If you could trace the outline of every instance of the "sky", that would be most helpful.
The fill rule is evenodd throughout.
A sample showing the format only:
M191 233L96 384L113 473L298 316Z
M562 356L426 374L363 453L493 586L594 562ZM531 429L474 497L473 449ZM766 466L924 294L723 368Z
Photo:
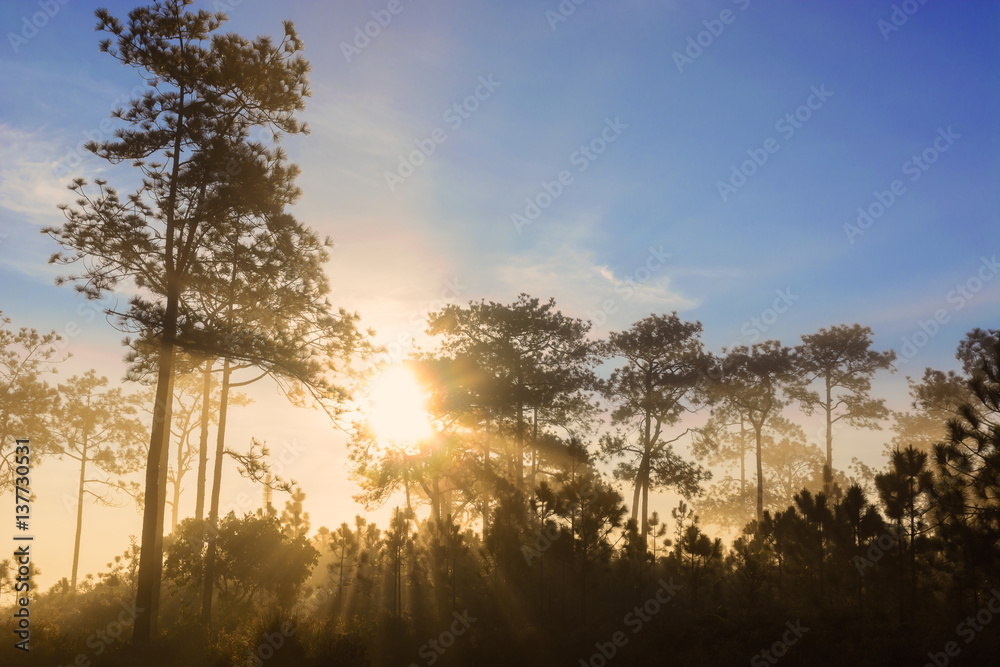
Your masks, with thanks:
M899 372L877 376L875 389L895 410L907 407L906 375L920 376L924 367L957 368L953 351L967 330L1000 326L1000 244L998 35L1000 4L993 2L674 2L376 0L335 3L218 0L193 6L227 11L226 31L281 36L281 20L292 20L305 44L313 93L302 116L312 132L283 140L291 160L300 165L302 195L292 213L336 243L328 269L334 303L356 311L398 358L429 341L423 333L425 314L446 304L483 299L512 303L520 292L554 300L565 314L591 319L595 337L624 328L650 313L676 312L704 324L704 344L711 350L773 338L790 345L821 327L857 322L873 328L876 349L896 349ZM45 263L57 246L38 230L63 221L56 204L70 200L65 186L73 176L103 176L126 185L134 176L85 153L82 142L110 134L109 111L140 90L138 75L98 51L93 2L45 0L1 5L0 86L0 308L16 325L61 332L68 358L54 381L93 367L117 382L123 372L121 335L69 288L53 285L58 271ZM232 421L231 442L264 439L306 492L314 526L335 526L356 514L341 437L322 415L289 407L271 385L251 388L256 403ZM39 514L52 573L69 571L74 471L69 462L54 461L37 469ZM135 509L88 508L82 571L94 571L127 546L127 532L140 532ZM836 456L879 465L885 434L844 428ZM222 506L247 511L259 506L260 491L228 472ZM134 4L112 1L103 5L122 18ZM806 421L808 436L818 442L817 423Z

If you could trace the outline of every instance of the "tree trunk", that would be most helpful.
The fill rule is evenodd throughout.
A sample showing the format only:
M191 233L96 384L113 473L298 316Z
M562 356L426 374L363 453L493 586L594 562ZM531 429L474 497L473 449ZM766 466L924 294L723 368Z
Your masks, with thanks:
M159 480L158 487L162 491L157 510L156 520L158 529L155 534L154 548L159 557L160 569L162 573L163 538L165 521L166 494L169 463L169 450L171 435L172 406L175 374L171 373L168 384L168 395L170 399L170 406L168 410L164 430L164 440L162 448L158 476ZM152 607L158 611L161 589L160 584L152 590ZM151 620L151 630L154 636L157 634L158 616Z
M201 621L203 625L209 625L211 618L212 600L216 554L216 544L219 519L218 515L220 500L227 411L231 369L229 359L226 357L223 364L217 432L217 442L214 465L213 484L209 516L208 535L203 586Z
M483 486L483 507L482 511L483 523L483 536L485 537L489 528L489 509L490 499L489 490L491 485L488 480L489 476L489 470L491 446L490 422L488 416L485 423L485 448L483 466L485 484Z
M515 456L515 462L514 471L517 488L524 491L524 422L523 406L519 400L517 408L517 431L516 438L517 444Z
M915 540L916 536L915 527L915 496L913 490L913 482L911 479L911 485L909 501L910 542L909 547L910 555L910 599L909 603L910 619L911 625L915 621L917 589L916 555L915 548Z
M165 310L159 350L157 383L146 468L143 520L136 594L136 615L133 631L133 644L140 646L148 645L156 631L159 591L162 574L162 515L159 510L165 500L163 487L159 487L162 454L168 442L172 400L171 383L173 372L173 361L180 294L180 288L176 273L174 250L176 200L184 124L185 90L180 88L169 191L165 207L166 220L164 261L165 273Z
M344 563L346 548L346 542L341 545L341 553L339 574L338 583L338 606L343 606L343 581Z
M634 485L632 509L632 518L636 523L638 530L638 519L640 507L640 497L642 484L641 481L641 472L637 471ZM641 469L641 461L640 463L640 471Z
M529 493L531 498L534 498L535 490L538 461L538 422L537 407L533 407L533 431L531 447L532 451L532 461L530 475L530 484Z
M197 481L195 518L199 521L204 520L204 511L207 469L208 437L210 414L211 370L214 362L210 359L205 362L205 369L203 373L203 389L201 415L198 474Z
M762 468L762 434L763 422L759 426L755 424L756 450L757 491L757 502L756 507L757 521L761 522L763 513L763 496L764 482Z
M642 504L640 532L642 541L643 556L645 555L647 535L647 502L648 494L651 450L653 445L651 426L652 416L650 408L646 406L644 414L643 454L639 473L642 486ZM652 368L650 364L646 369L645 380L645 394L644 398L648 406L652 396Z
M644 557L646 552L648 529L648 500L650 473L650 464L648 460L644 463L643 470L642 505L642 529L641 533L642 537L642 551Z
M76 593L79 558L81 544L85 480L88 446L88 439L85 434L82 445L81 462L78 491L78 503L73 562L71 576L71 589L74 594Z
M182 466L183 466L184 449L185 441L179 440L177 448L177 455L171 507L171 532L175 531L178 525L179 509L179 504L181 492L181 484L183 472Z
M441 495L438 477L435 475L432 480L431 490L432 514L433 517L440 527L442 515L441 500Z
M824 472L824 492L829 498L832 488L833 471L832 462L832 416L831 379L828 374L825 379L826 399L825 407L826 419L826 469Z
M745 453L746 448L745 443L745 424L743 415L741 413L740 418L740 443L739 447L740 457L740 518L745 517L746 499Z

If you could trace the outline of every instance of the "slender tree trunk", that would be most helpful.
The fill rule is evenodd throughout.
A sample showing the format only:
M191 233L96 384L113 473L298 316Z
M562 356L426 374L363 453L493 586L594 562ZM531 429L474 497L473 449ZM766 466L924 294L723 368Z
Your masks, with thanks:
M756 513L758 522L762 521L763 511L763 497L764 481L762 467L762 431L763 423L759 426L755 424L756 450L757 493Z
M197 480L195 517L200 523L204 518L204 513L207 467L210 412L211 374L213 360L209 359L205 364L203 375L203 386L199 451L198 476Z
M639 473L642 486L642 501L641 524L639 528L642 540L643 557L645 556L648 518L647 509L651 450L653 444L651 426L652 416L650 408L646 406L644 413L643 454ZM644 397L647 402L652 399L652 365L646 367L645 382L645 393Z
M223 364L217 432L217 442L214 465L213 484L209 515L208 540L206 554L201 615L202 625L209 625L211 618L212 600L216 554L216 547L219 519L218 515L220 500L227 411L231 369L230 360L226 358Z
M142 532L136 595L136 617L133 636L133 643L140 646L148 644L155 634L158 595L162 573L162 541L157 539L157 533L163 535L162 515L159 510L165 499L164 490L160 485L160 469L162 465L163 452L167 449L169 432L166 426L171 417L170 377L172 373L174 348L172 332L168 343L166 334L160 348L157 386L149 448L147 457ZM173 299L168 298L165 320L165 329L172 331L176 328L177 310L176 287Z
M832 462L832 423L831 380L829 374L825 379L826 401L825 405L826 423L826 469L824 472L824 492L829 498L832 488L833 471Z
M905 603L904 564L905 560L904 547L904 540L898 539L897 544L898 566L898 594L899 616L899 622L902 623L905 616ZM904 534L902 514L900 516L897 522L897 535L901 536Z
M344 563L346 547L346 543L341 545L341 554L339 574L338 585L338 605L343 605L343 579Z
M442 516L441 501L442 501L440 492L439 481L436 474L433 479L431 488L432 492L431 496L432 508L432 516L439 525L440 527Z
M639 528L639 518L641 490L642 485L641 470L641 461L640 463L640 471L637 471L634 486L632 508L632 519L636 521L637 529Z
M485 539L489 526L489 508L490 500L489 489L491 485L489 481L489 472L491 444L490 422L488 416L485 423L485 448L483 464L484 479L483 506L482 514L483 526L483 535Z
M650 462L647 460L644 465L643 477L642 500L642 555L645 557L648 535L648 497L650 481Z
M160 568L162 572L162 561L167 485L171 434L172 404L174 393L174 374L171 373L168 384L168 395L170 399L170 406L167 413L167 419L164 430L164 437L158 474L159 478L158 488L162 490L157 510L156 522L158 527L155 536L154 546L156 553L160 554L159 559ZM152 607L158 610L161 591L161 587L157 585L153 590ZM158 626L158 615L151 619L151 631L155 637Z
M515 475L517 488L523 491L525 482L524 475L524 421L523 406L519 400L517 408L517 432L516 436L517 446L515 456L515 467L514 471Z
M910 538L909 543L910 559L910 602L909 607L911 624L915 621L915 617L917 600L917 578L916 563L915 540L916 536L915 529L915 510L914 497L912 486L913 483L911 479L911 486L909 506L910 520Z
M643 474L642 478L643 482L642 493L642 530L641 549L639 554L638 587L637 593L641 596L643 580L643 570L644 564L647 554L648 503L649 479L649 472L650 464L647 454L643 466Z
M740 418L740 443L739 447L740 457L740 517L745 517L746 499L746 486L745 463L745 450L746 452L745 437L746 429L743 415L741 413Z
M456 538L453 534L451 537L452 545L452 603L453 611L457 611L457 549Z
M531 448L532 450L532 460L530 476L530 483L529 494L534 499L538 459L538 422L537 407L533 407L533 431Z
M136 616L133 629L133 644L140 646L148 645L155 633L158 614L158 597L162 574L162 517L159 510L164 501L164 489L159 486L162 451L168 443L172 396L170 389L173 372L173 360L180 294L180 288L176 273L174 249L176 199L184 123L185 90L180 88L169 191L165 207L166 220L164 261L165 271L165 307L159 354L157 383L146 468L142 533L136 592Z
M88 437L84 435L82 446L81 461L78 491L78 501L74 551L73 562L71 576L71 591L76 594L79 557L81 544L85 479L88 449Z
M179 504L181 492L181 485L183 472L184 440L178 440L176 464L171 507L171 532L175 531L178 525L179 509Z

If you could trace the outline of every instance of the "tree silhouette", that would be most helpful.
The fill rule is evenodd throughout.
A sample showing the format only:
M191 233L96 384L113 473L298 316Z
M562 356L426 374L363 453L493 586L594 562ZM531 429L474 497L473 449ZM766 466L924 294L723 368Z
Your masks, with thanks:
M794 385L798 378L790 349L782 346L778 341L769 340L750 346L738 346L729 351L720 363L720 370L713 382L712 392L714 400L728 401L744 414L754 431L756 447L757 500L756 512L758 521L762 520L764 505L764 484L762 454L764 429L770 417L778 412L783 405L781 398L782 391Z
M140 498L138 485L126 482L122 476L142 469L143 457L142 441L147 430L136 417L135 398L124 395L120 388L109 388L107 377L99 377L92 368L82 376L74 376L59 386L61 401L54 420L55 430L59 437L57 455L75 460L79 463L79 480L76 499L77 514L70 588L74 593L77 589L77 579L83 524L84 495L88 495L96 502L107 505L113 504L115 492L123 492L130 497ZM105 474L105 478L88 476L97 471Z
M946 551L959 566L960 585L969 590L974 601L1000 573L1000 437L1000 332L994 330L986 332L977 329L970 333L959 347L959 357L967 374L966 381L970 399L958 407L958 416L948 420L948 439L934 446L933 467L938 475L932 492L933 506Z
M298 53L302 46L291 24L286 22L284 38L277 45L267 36L252 42L236 34L214 35L226 15L185 11L191 0L166 0L132 10L125 24L105 10L97 10L98 30L110 35L101 42L101 49L122 64L136 69L150 85L150 90L113 114L126 125L113 140L88 144L88 149L113 164L128 161L142 173L142 187L122 201L115 189L97 179L97 194L87 193L82 178L71 185L78 196L75 207L62 207L67 219L62 227L43 229L70 254L56 253L50 261L63 264L83 262L82 273L68 277L85 296L95 299L127 279L162 296L156 305L163 310L156 333L159 345L156 399L148 453L136 621L133 636L135 644L147 644L156 629L162 561L162 510L164 495L161 468L165 470L173 361L185 281L199 261L199 251L207 228L226 217L212 207L211 188L218 183L239 180L240 174L226 172L226 140L245 136L252 127L272 127L276 132L297 133L306 130L293 116L305 106L307 63ZM133 321L149 308L134 308L120 316Z
M947 424L948 420L958 417L960 407L971 400L972 396L968 389L966 379L954 371L944 372L926 368L919 382L907 377L913 412L896 413L893 426L894 436L887 445L885 455L889 456L898 448L913 446L923 451L930 451L934 445L947 439Z
M553 299L543 303L522 293L513 304L506 305L494 302L470 302L467 307L452 305L429 315L428 334L443 336L440 351L468 359L491 375L492 395L496 402L492 411L498 419L512 425L514 449L510 458L510 476L518 487L533 490L538 461L539 426L545 422L565 427L589 414L590 406L580 395L593 385L592 367L596 362L596 356L585 338L590 326L588 322L566 316L557 310ZM524 473L526 442L530 442L532 467L527 479ZM526 412L534 411L532 438L528 438Z
M614 408L611 415L612 424L624 428L627 433L602 439L603 453L610 458L627 457L615 473L634 483L632 518L637 521L644 545L647 538L648 526L648 495L651 488L672 488L688 498L701 492L698 484L711 475L699 466L684 461L673 451L672 444L687 432L668 440L662 439L664 427L674 426L684 413L692 410L699 390L703 387L704 369L708 361L699 338L702 328L700 323L682 322L675 312L668 316L652 315L636 323L628 331L612 333L600 349L606 357L623 359L623 364L614 370L608 380L600 383L601 392ZM636 433L635 443L629 439L629 433Z
M826 472L824 476L824 487L827 494L831 492L833 473L833 425L841 419L854 426L880 429L882 421L889 415L883 400L871 398L871 379L878 370L891 369L896 356L894 351L878 352L871 350L873 332L870 327L839 325L821 329L816 333L801 336L803 343L794 349L795 361L801 373L803 383L794 394L808 415L818 408L824 412L826 423ZM807 385L817 381L821 386L821 391L810 390Z
M296 487L295 491L291 495L291 499L286 502L285 510L281 514L280 521L283 533L291 540L308 537L310 524L308 513L303 511L303 502L307 497L300 487Z
M714 522L724 521L742 525L750 514L747 494L746 455L751 449L748 437L750 432L749 423L742 409L731 401L722 399L716 402L705 425L694 433L691 452L694 458L711 466L720 466L727 471L738 462L739 478L735 479L727 475L713 485L713 493L709 494L707 500L713 507L712 511L702 506L703 516L710 513Z
M917 588L917 542L930 528L923 518L930 510L930 493L933 487L932 473L928 466L928 454L909 447L893 453L890 470L876 476L876 485L888 519L895 522L897 534L906 538L896 542L900 555L906 548L909 557L910 583L908 592L902 585L904 568L900 557L899 578L899 612L902 619L905 609L909 608L909 617L911 621L915 612ZM905 604L908 596L910 605Z
M61 361L57 347L62 338L53 331L47 334L40 334L35 329L21 328L16 331L10 329L11 320L0 313L0 493L14 487L13 447L15 438L28 438L31 442L31 456L34 463L40 463L51 449L51 413L58 403L58 392L44 380L44 374L54 371L55 364Z
M343 592L346 575L345 562L357 556L360 546L359 535L354 533L346 522L343 522L339 528L330 534L330 548L334 551L335 563L330 564L331 573L336 566L337 576L338 600L343 602Z

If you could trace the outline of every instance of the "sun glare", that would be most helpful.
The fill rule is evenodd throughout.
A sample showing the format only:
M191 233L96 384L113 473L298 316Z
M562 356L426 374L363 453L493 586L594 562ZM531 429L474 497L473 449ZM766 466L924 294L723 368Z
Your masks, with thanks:
M427 397L414 376L408 369L400 366L393 366L380 373L369 385L370 406L367 415L369 423L377 438L383 442L412 443L425 438L431 434L431 427L426 408Z

